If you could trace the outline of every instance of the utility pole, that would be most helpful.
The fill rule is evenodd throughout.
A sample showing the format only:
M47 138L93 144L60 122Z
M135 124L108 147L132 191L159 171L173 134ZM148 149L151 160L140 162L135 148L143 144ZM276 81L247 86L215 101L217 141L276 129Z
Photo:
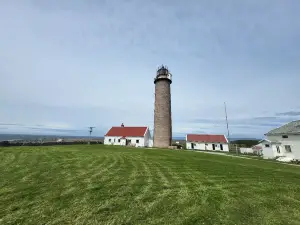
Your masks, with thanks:
M90 144L91 138L91 134L93 130L93 128L96 128L94 127L89 127L89 139L88 144Z

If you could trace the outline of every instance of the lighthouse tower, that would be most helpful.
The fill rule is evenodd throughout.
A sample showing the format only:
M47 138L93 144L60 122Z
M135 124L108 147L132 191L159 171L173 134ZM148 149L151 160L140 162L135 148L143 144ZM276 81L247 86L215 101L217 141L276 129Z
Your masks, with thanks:
M170 88L172 81L172 76L166 66L162 66L158 68L156 76L154 80L155 89L154 124L154 128L153 147L163 148L167 148L171 146L172 138L172 129L171 106L171 92Z

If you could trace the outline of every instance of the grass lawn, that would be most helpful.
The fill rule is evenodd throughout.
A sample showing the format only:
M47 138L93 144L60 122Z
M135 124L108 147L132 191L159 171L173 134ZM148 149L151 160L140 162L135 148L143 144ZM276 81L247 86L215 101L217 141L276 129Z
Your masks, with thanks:
M106 147L102 145L78 145L70 146L18 147L0 148L0 224L117 224L135 224L139 225L148 224L192 224L241 224L300 224L300 167L269 162L187 151L139 149L134 149L118 147Z

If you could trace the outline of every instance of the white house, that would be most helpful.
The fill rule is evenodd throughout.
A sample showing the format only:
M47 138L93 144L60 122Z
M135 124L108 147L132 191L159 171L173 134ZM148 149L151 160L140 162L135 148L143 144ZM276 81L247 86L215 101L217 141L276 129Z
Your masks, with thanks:
M229 152L228 140L227 139L225 136L226 135L218 135L198 134L187 134L186 137L186 148L188 149L201 150L205 150L220 151Z
M278 128L272 130L264 135L268 138L262 143L266 145L265 146L263 150L263 157L266 158L274 158L279 156L281 157L292 158L290 159L300 160L300 120L296 120L298 121L293 121Z
M143 147L147 147L151 144L150 141L151 136L148 127L127 127L122 123L123 124L119 127L112 127L107 133L104 137L104 144L107 145L117 145L128 146Z
M258 152L258 155L262 155L264 159L272 158L276 157L278 153L280 147L280 143L275 141L273 141L273 142L267 139L262 139L264 140L259 141L259 143L251 148L254 150L255 148Z

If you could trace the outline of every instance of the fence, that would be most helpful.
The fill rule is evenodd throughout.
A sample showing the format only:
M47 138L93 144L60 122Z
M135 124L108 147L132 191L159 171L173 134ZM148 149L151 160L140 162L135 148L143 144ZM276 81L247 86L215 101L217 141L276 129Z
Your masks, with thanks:
M250 154L248 153L253 154L254 153L252 148L240 148L240 153L245 154Z

